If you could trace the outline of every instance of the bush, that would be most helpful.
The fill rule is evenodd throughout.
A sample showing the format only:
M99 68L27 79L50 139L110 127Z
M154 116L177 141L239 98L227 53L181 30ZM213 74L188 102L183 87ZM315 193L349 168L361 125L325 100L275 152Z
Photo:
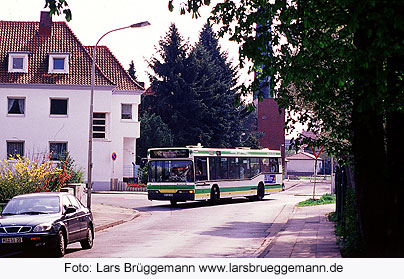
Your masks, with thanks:
M30 161L32 160L18 155L15 157L11 157L7 160L0 161L0 202L11 198L17 195L35 192L60 191L61 187L65 186L70 176L69 171L64 167L59 168L52 166L52 161L46 158L41 162L37 160Z
M341 220L337 223L336 228L336 234L341 248L341 252L343 257L361 257L365 256L364 251L364 244L363 240L361 236L360 227L358 219L357 206L356 202L355 193L353 189L347 189L346 198L343 209ZM336 219L336 214L334 214L333 218Z
M83 183L84 181L84 173L81 169L77 169L77 167L75 163L75 160L70 156L69 152L65 152L62 156L59 157L59 161L56 167L60 169L65 169L69 172L70 176L68 180L66 182L67 184L74 183Z

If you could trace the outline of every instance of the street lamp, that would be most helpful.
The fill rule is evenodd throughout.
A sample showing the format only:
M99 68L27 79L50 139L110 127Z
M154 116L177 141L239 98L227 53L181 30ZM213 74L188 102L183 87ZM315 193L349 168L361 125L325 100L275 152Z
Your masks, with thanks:
M90 210L91 206L91 200L92 178L92 153L93 131L93 109L94 97L95 75L95 69L96 51L98 43L107 35L110 33L121 30L131 28L137 28L152 25L147 21L136 23L129 26L111 30L107 32L99 38L93 49L92 61L91 78L91 84L90 105L89 138L88 157L87 180L87 206Z

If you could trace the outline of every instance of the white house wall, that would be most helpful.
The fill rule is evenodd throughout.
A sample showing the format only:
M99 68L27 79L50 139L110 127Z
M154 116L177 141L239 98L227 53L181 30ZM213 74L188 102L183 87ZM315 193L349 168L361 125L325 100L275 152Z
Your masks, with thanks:
M16 87L10 88L0 88L0 114L1 120L0 147L0 154L1 158L5 158L7 153L7 148L6 141L11 140L25 141L25 156L29 158L35 158L49 153L49 142L53 141L60 142L67 142L67 148L71 155L79 166L84 169L87 163L87 155L89 116L89 92L84 90L58 89L54 87L48 87L30 88L25 86L21 88ZM7 97L21 97L25 98L25 116L15 115L12 116L7 114ZM68 112L67 116L50 116L50 97L55 98L68 98Z
M0 86L0 158L5 160L7 152L6 140L20 140L25 142L25 156L32 158L45 154L49 152L49 142L53 141L68 142L67 147L70 154L75 161L77 166L85 172L85 181L87 179L88 138L89 118L89 103L90 91L88 86L85 87L53 86ZM107 112L107 139L93 139L93 186L95 190L108 190L110 180L113 176L121 181L128 174L128 168L135 159L135 148L136 140L140 135L140 124L138 120L138 105L140 101L140 94L112 94L112 90L107 87L106 90L96 90L94 96L94 112ZM25 116L11 116L7 114L7 97L25 97ZM50 97L68 98L68 116L50 116ZM121 103L133 105L133 120L121 120ZM117 154L113 172L113 163L111 157L112 151Z
M314 173L314 164L315 160L289 160L287 164L287 168L288 174L294 174L309 175L313 175ZM317 161L317 174L320 170L321 168L321 161Z

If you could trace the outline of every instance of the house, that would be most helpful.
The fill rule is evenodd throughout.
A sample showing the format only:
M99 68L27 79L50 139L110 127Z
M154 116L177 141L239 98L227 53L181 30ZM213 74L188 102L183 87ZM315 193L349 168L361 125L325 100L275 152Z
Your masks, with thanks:
M0 159L4 159L13 154L18 154L31 158L51 154L53 160L57 160L60 154L67 151L82 170L86 173L87 169L90 103L92 47L84 47L65 22L52 22L48 12L42 12L39 22L0 21ZM93 126L93 189L98 190L110 190L110 178L116 178L120 181L133 178L133 169L132 164L135 160L136 140L140 135L140 124L138 120L138 108L144 88L132 79L109 49L101 46L97 50L95 78ZM116 161L112 162L111 155L114 151L117 156Z
M306 152L299 152L299 153L286 157L287 163L287 175L306 176L310 176L314 174L315 159L316 159L314 155L310 153ZM323 163L321 159L320 158L317 162L317 173L318 175L322 167L322 163Z

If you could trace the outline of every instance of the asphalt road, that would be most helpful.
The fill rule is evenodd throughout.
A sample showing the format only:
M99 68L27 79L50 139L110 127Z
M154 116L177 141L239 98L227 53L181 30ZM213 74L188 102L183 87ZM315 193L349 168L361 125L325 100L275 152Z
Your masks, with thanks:
M136 257L200 257L204 258L219 257L256 257L270 231L271 224L275 222L280 214L287 214L297 202L309 198L313 188L311 183L303 183L298 186L286 191L266 196L263 201L249 201L245 199L226 200L215 206L210 206L206 203L196 202L179 203L176 207L171 207L167 201L148 201L146 195L134 194L93 194L93 202L100 203L136 209L141 212L141 216L132 221L97 233L94 246L91 250L81 250L79 244L69 245L66 257L92 258L123 257L127 258ZM329 191L328 185L318 183L316 193L320 194Z
M290 214L297 202L308 199L313 192L313 183L304 183L283 192L275 193L265 197L263 201L251 201L243 199L222 200L219 205L212 206L202 202L194 202L180 203L173 208L168 201L148 201L147 195L130 193L106 194L92 194L92 203L103 203L109 205L135 209L141 213L139 217L131 221L96 233L93 249L87 250L82 250L79 244L69 244L65 258L130 258L167 257L171 258L182 257L192 258L233 257L239 258L248 257L257 257L265 247L264 243L272 230L271 225L281 222L286 222L285 218ZM316 194L322 194L330 191L329 184L318 183L316 189ZM8 254L8 257L39 257L35 251L29 254L25 253L16 253Z

